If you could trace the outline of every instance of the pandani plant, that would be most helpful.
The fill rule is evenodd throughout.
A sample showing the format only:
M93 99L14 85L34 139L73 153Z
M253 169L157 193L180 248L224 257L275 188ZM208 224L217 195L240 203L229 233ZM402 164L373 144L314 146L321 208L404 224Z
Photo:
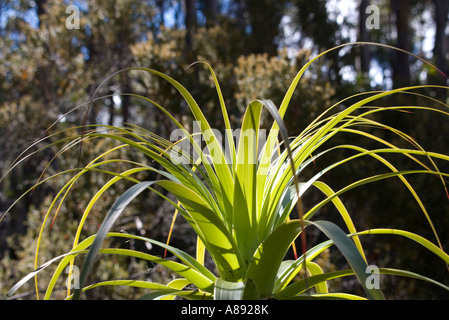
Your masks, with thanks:
M137 126L123 127L96 125L90 130L88 125L80 126L81 132L74 137L58 140L66 143L60 154L91 139L111 139L118 142L118 146L100 154L87 165L79 169L70 169L38 181L32 189L59 175L72 174L67 182L55 196L43 221L36 248L35 269L19 281L7 294L8 299L25 283L54 263L58 263L46 290L44 299L50 299L56 283L65 268L72 266L79 255L85 258L79 277L80 288L67 289L67 299L79 299L84 291L103 286L128 286L148 289L144 299L262 299L385 299L381 288L373 285L362 241L365 235L390 235L415 241L449 265L449 256L443 249L433 222L418 194L406 178L411 174L435 174L444 186L448 174L437 169L436 160L449 161L449 156L425 150L404 132L372 119L372 115L391 110L412 111L416 109L448 115L447 104L414 91L427 88L447 88L429 85L398 88L393 90L360 93L343 100L323 112L297 136L289 137L283 119L297 85L307 68L319 58L352 43L335 47L316 56L299 71L287 91L279 109L269 100L255 100L248 105L242 119L240 139L235 143L228 114L216 75L208 63L202 63L210 70L218 96L226 134L224 144L188 90L174 79L159 71L139 67L119 71L139 70L161 78L169 83L182 95L198 125L198 132L191 133L161 105L147 97L131 95L148 101L163 112L179 129L181 135L177 141L169 141ZM410 192L426 219L435 237L435 243L413 232L388 228L358 230L341 197L346 191L389 178L399 179ZM113 231L115 222L134 198L145 192L155 192L173 205L176 214L180 214L190 225L197 236L196 257L168 244L138 235ZM44 228L51 213L70 191L73 186L86 172L98 171L112 177L93 197L85 208L70 251L38 266L39 249ZM161 265L180 276L165 284L138 280L116 279L90 284L86 283L96 257L118 255L139 258ZM321 179L333 170L356 160L370 157L378 161L387 172L356 180L336 192ZM133 182L132 186L116 199L96 233L80 241L83 226L94 205L108 188L124 180ZM103 247L105 238L121 238L148 242L171 253L176 259L158 256L137 250ZM404 106L375 107L370 104L394 94L416 95L442 107ZM349 264L349 269L326 272L314 261L321 253L334 245ZM301 174L319 158L335 150L349 150L353 154L331 164L304 180ZM329 291L328 280L355 276L364 290L362 295ZM369 149L350 143L325 146L341 133L350 133L376 142L384 147ZM377 273L419 279L449 290L448 286L422 275L402 269L378 268ZM142 162L107 158L111 153L122 148L133 148L152 161ZM335 206L346 228L337 227L337 222L314 219L315 214L326 204ZM408 142L409 148L401 148L363 129L368 127L388 130L397 137ZM417 164L420 169L400 170L387 160L386 155L402 155ZM309 189L317 189L325 197L306 211L300 199ZM315 227L325 235L327 240L317 243L306 243L306 230ZM132 164L134 168L121 172L112 172L101 168L117 160ZM261 113L267 111L274 121L266 136L261 135ZM143 171L158 172L162 178L154 181L140 181L134 176ZM33 153L30 146L9 168L8 172ZM214 263L214 271L204 265L206 250ZM174 196L175 202L155 188L162 188ZM290 248L294 249L295 259L285 259ZM202 149L199 141L206 141L207 148ZM59 132L42 139L49 139L65 132ZM117 73L106 78L99 88ZM300 218L290 217L295 210ZM296 251L295 240L302 244Z

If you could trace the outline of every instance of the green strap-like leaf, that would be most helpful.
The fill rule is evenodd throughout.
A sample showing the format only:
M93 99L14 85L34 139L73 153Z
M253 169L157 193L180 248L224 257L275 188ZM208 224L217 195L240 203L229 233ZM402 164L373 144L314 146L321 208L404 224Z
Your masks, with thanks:
M97 283L90 285L86 287L81 290L83 292L96 288L106 286L125 286L138 288L142 288L146 289L159 291L163 290L167 290L174 291L174 289L166 285L162 285L162 284L144 281L136 280L128 280L110 280ZM70 296L66 299L70 300L73 299L73 296Z
M342 202L339 197L334 197L332 201L335 206L339 212L345 223L350 233L355 233L356 231L354 224L346 208ZM320 181L316 181L312 184L316 187L321 191L328 197L330 197L335 193L328 185ZM365 261L367 261L362 245L357 235L354 239L355 244Z
M254 255L253 259L248 268L247 277L252 279L257 287L261 297L269 297L272 293L280 265L292 243L300 233L302 229L300 221L296 220L287 222L275 229L260 245Z
M178 82L169 76L156 70L145 68L132 68L135 69L145 71L155 75L167 81L168 82L181 93L188 105L194 117L199 123L202 134L208 133L210 137L206 143L211 154L214 153L214 159L213 164L221 189L219 191L223 192L225 209L226 209L225 213L229 212L231 215L231 200L233 196L233 179L232 174L228 165L222 148L215 134L203 113L195 100L186 88L185 88Z
M205 290L214 283L215 277L211 272L186 253L178 249L155 240L144 237L122 233L116 233L112 232L108 233L107 237L118 237L130 239L135 239L149 242L155 245L157 245L169 251L181 260L186 265L182 268L186 270L192 269L198 271L198 276L189 280L199 288ZM95 235L84 240L73 249L69 254L62 256L63 258L57 267L47 287L47 290L44 299L50 299L54 287L58 279L66 267L79 253L83 253L85 249L89 247L95 239ZM172 261L164 259L155 258L151 261L157 262L164 266L169 268ZM145 258L149 258L151 256L145 256Z
M365 235L382 234L397 235L405 237L416 242L424 247L436 255L441 259L447 264L449 264L449 255L436 245L430 241L423 237L415 233L403 230L393 229L380 228L378 229L372 229L358 232L356 235Z
M192 283L188 280L183 278L179 278L171 281L166 285L174 289L181 290L188 285ZM169 295L161 298L160 300L174 300L176 297L176 295Z
M157 181L159 185L174 195L182 205L190 216L184 218L189 219L191 224L196 230L211 256L215 262L222 278L228 281L236 281L241 280L246 271L246 267L243 262L240 253L233 237L221 219L208 205L204 200L191 190L180 184L170 181Z
M257 160L259 124L263 104L258 101L254 101L248 107L244 116L239 139L235 177L233 212L233 219L232 224L234 236L245 263L248 264L259 244L257 232L258 228L257 206L256 204L258 191L256 175L257 171Z
M138 299L139 300L163 300L167 297L170 297L174 295L183 298L190 300L198 300L202 301L207 300L212 300L212 294L201 292L194 290L195 291L189 290L187 291L171 289L172 290L160 290L143 296Z
M308 262L306 266L307 270L310 274L312 276L319 275L323 274L323 271L320 266L316 263L312 262ZM315 286L317 293L329 293L328 288L326 281L319 281L321 282L317 282ZM304 282L309 283L309 277L307 277L307 281Z
M295 296L302 293L306 290L318 284L326 281L343 277L356 275L352 269L346 269L348 270L343 270L332 272L315 275L312 276L307 279L307 284L305 280L300 280L288 286L277 294L274 296L278 299L287 299ZM428 282L440 287L444 289L449 291L449 287L434 280L416 273L404 270L395 269L389 268L379 268L379 274L388 275L399 276L416 279Z
M39 273L44 270L53 263L65 257L70 256L75 256L81 252L75 252L73 251L56 257L48 261L31 272L24 277L11 288L8 292L5 298L8 299L12 297L15 292L27 282L34 277Z
M275 284L273 292L278 293L288 285L302 269L304 266L304 259L307 263L311 261L328 248L333 245L332 240L328 240L323 242L319 243L308 250L306 254L301 256L296 260L288 260L288 262L283 262L283 264L279 270Z
M293 220L282 225L273 232L260 246L254 257L253 261L250 265L247 276L253 279L259 290L261 297L265 297L271 295L273 291L277 273L283 259L288 248L301 231L301 222L297 220ZM306 225L313 225L319 228L327 237L333 241L350 264L370 299L384 299L381 291L377 289L367 289L365 284L367 279L366 269L367 265L354 243L348 237L339 227L332 223L327 221L320 221L314 222L306 221Z
M112 248L106 248L98 250L98 253L133 257L154 262L163 266L169 269L183 277L203 291L206 292L212 293L214 284L213 282L201 273L194 269L181 263L151 255L141 252L133 250ZM73 257L79 254L87 253L90 251L84 250L69 254L73 256L69 260L65 259L58 267L57 273L55 274L56 278L60 275L61 271L65 268ZM49 298L50 291L46 293L46 298ZM75 292L82 291L81 289L76 289ZM76 298L75 293L72 298ZM51 283L54 283L53 279Z
M156 182L152 181L148 181L136 184L124 192L116 201L107 215L99 229L99 230L86 257L86 259L80 273L80 287L84 286L93 264L96 256L97 255L102 243L115 222L129 203L142 192ZM81 293L81 289L76 289L73 297L75 300L79 299Z
M287 298L290 300L368 300L365 298L357 295L344 293L318 293L314 294L307 294L299 295Z
M307 221L307 223L318 227L327 237L333 241L336 246L344 256L353 270L367 295L371 299L384 299L381 290L376 288L368 289L366 285L368 277L366 272L367 264L352 240L336 225L328 221L317 221L315 222Z
M368 229L370 230L361 231L355 234L349 235L349 237L367 235L376 235L380 234L387 235L396 235L408 238L416 242L424 247L444 261L445 263L449 263L449 255L439 248L439 247L423 237L411 232L397 229ZM288 291L283 292L294 277L299 271L303 265L303 255L300 258L294 261L285 262L286 268L279 273L275 288L276 288L276 294L279 294L279 298L285 297L288 295ZM308 262L333 244L333 240L328 240L317 245L307 251L307 260ZM397 275L413 277L422 280L427 281L449 290L449 287L431 279L425 277L421 275L415 274L405 270L396 271L399 273ZM295 294L299 293L306 289L304 280L301 285L301 281L291 284L287 287L296 286L302 290L297 289ZM384 269L389 270L387 274L393 274L395 269ZM309 287L314 285L313 279L308 283ZM344 274L339 274L337 271L336 276L344 276ZM320 280L324 281L324 277ZM381 267L380 270L384 270ZM293 290L292 288L288 290Z
M118 237L131 239L135 239L143 241L149 242L154 245L156 245L168 251L181 260L185 264L190 267L198 271L213 282L214 282L216 278L212 272L208 270L205 266L191 256L185 252L181 250L156 240L141 236L123 233L116 233L112 232L108 234L108 237Z

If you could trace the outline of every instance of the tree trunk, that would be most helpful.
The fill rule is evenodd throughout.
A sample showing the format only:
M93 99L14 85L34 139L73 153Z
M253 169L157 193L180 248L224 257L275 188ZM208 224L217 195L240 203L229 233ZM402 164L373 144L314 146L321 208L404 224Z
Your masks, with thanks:
M208 28L212 27L216 25L216 20L218 7L217 0L205 0L205 7L204 11L206 18L206 27Z
M160 17L160 26L165 26L164 11L164 0L157 0L156 3L157 6L159 11Z
M358 37L358 41L362 42L366 42L369 40L368 35L368 31L366 27L366 20L367 18L366 9L369 3L369 0L361 0L359 11L359 16ZM369 46L362 46L359 48L358 67L359 71L365 74L369 72L370 65L370 61Z
M108 125L112 126L114 125L115 115L115 103L113 97L114 92L111 90L109 90L109 95L111 95L111 97L107 98L108 103L109 114L109 118Z
M436 31L435 40L433 51L436 67L442 72L447 75L449 70L448 63L446 59L447 38L445 34L445 31L448 19L449 9L449 1L445 0L434 0L435 12ZM439 84L446 85L447 80L443 76L438 74L436 79Z
M251 38L252 52L257 54L266 53L270 56L275 56L277 53L277 49L276 38L279 34L279 26L284 13L283 10L285 5L285 1L251 0L246 0L247 7L246 9L248 14L251 31Z
M131 93L130 90L129 77L127 72L121 72L120 75L121 87L121 91L126 95L122 95L121 97L123 124L125 124L129 123L129 111L131 102L130 100L130 96L127 94Z
M185 39L186 51L186 55L188 62L193 62L194 57L193 56L193 39L195 32L197 22L196 15L196 0L185 0L185 22L186 32Z
M36 7L36 9L38 17L39 17L46 13L45 5L47 1L48 0L37 0L35 1Z
M396 45L397 47L406 51L410 51L410 31L409 24L410 2L409 0L391 0L391 6L396 18L396 22L397 40ZM409 59L409 55L398 51L396 51L393 60L393 80L395 86L409 85L411 80Z

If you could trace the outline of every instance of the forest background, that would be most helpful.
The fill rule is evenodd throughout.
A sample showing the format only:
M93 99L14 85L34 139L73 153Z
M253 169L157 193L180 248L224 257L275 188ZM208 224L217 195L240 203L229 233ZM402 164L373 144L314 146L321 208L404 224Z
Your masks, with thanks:
M12 161L37 138L65 128L83 125L86 107L71 113L58 122L57 128L47 129L70 110L88 101L105 77L123 68L139 66L155 69L174 77L189 89L215 129L221 128L217 100L209 72L200 66L186 67L198 60L209 62L217 74L232 120L237 125L246 106L253 99L270 99L279 105L293 77L310 58L325 50L346 42L367 41L392 45L416 54L432 63L445 74L449 74L449 0L283 0L277 1L257 0L107 0L71 1L39 0L31 1L0 1L0 177L4 174ZM353 46L328 55L311 66L297 90L285 119L290 135L296 135L319 114L334 103L352 94L373 90L387 90L403 85L426 84L448 85L446 78L417 59L386 48L374 46ZM132 71L115 77L103 87L102 94L111 96L96 102L87 119L87 124L138 125L167 138L174 128L164 116L146 101L122 93L142 94L160 103L186 125L193 124L186 106L172 87L147 73ZM55 179L21 200L0 224L0 295L4 295L18 280L32 270L36 238L50 200L65 181ZM342 197L360 228L404 226L421 235L431 237L431 232L409 192L394 179L361 188ZM73 199L64 203L59 217L41 244L43 261L69 250L71 238L86 202L106 181L92 172L75 190ZM443 264L436 266L419 247L402 240L387 241L369 244L370 260L381 266L406 267L449 284L449 278ZM153 194L130 207L117 223L117 229L166 241L174 210ZM414 136L425 149L445 153L449 150L449 123L447 118L421 114L390 113L382 120ZM0 183L0 215L4 212L22 192L34 185L49 161L57 154L57 145L31 157ZM449 201L437 180L417 176L411 180L420 193L435 223L445 249L449 251ZM99 279L119 278L125 274L137 279L163 280L172 277L166 270L131 259L116 258L121 261L100 261L94 270ZM384 277L381 282L387 298L447 299L447 293L416 281ZM345 177L363 172L376 172L378 163L367 161L327 177L326 182L336 188L343 185ZM118 186L103 196L87 226L94 233L115 197L124 191ZM170 244L193 252L196 239L180 217ZM127 288L111 291L107 288L90 293L89 299L129 299L139 295L138 289ZM48 169L48 174L78 166L78 154L57 158ZM89 161L91 153L108 147L99 142L83 150L81 162ZM32 299L36 296L31 282L16 298ZM395 96L389 103L417 103L409 97ZM435 91L430 95L447 102L447 92ZM319 215L329 217L335 215L331 208L324 208ZM336 268L323 256L323 268ZM319 195L309 194L304 199L305 205ZM334 286L350 286L354 284L335 282ZM310 233L310 240L319 235ZM41 276L42 284L49 280ZM405 245L411 250L401 250Z

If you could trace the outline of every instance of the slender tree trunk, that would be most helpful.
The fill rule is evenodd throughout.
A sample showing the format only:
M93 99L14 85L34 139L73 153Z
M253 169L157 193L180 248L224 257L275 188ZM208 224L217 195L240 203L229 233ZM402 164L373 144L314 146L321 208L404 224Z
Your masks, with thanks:
M206 27L208 28L212 27L216 25L216 21L218 6L217 0L205 0L205 8L204 10L206 18Z
M115 115L115 103L113 97L114 92L111 90L109 90L109 95L110 93L111 97L109 97L107 101L108 101L109 105L108 104L109 114L109 119L108 123L111 127L112 126L114 125Z
M410 51L410 31L409 24L410 4L410 0L391 0L391 6L396 18L397 41L396 46L401 49L408 51ZM396 51L393 60L393 80L395 86L401 86L405 84L410 84L411 76L410 71L409 56L404 53Z
M129 123L129 112L131 103L130 98L129 94L128 96L127 94L131 93L130 90L129 77L127 72L121 72L120 75L121 87L122 93L126 93L125 94L121 96L122 111L123 122L124 124Z
M40 17L44 14L46 13L45 5L47 1L48 0L37 0L35 1L36 7L36 9L38 17Z
M194 51L194 36L196 32L197 24L196 0L185 0L185 26L186 30L185 41L185 52L186 62L189 64L195 62L197 58ZM193 80L197 89L199 89L199 72L198 68L193 68Z
M164 0L157 0L156 2L158 9L160 13L160 22L161 26L163 26L165 25L164 10Z
M446 55L448 40L445 34L445 30L447 25L448 20L449 8L449 1L445 0L434 0L435 14L436 30L435 41L433 51L436 67L441 71L447 75L449 70L448 62L446 58ZM439 84L445 85L447 81L443 76L437 75L437 80Z
M197 20L196 17L196 0L185 0L185 21L186 33L185 38L186 52L186 56L190 63L194 59L193 54L193 40L196 29Z
M266 53L270 56L275 56L277 53L277 49L276 38L279 34L279 27L283 14L283 9L286 1L248 0L246 2L251 30L251 39L252 51L257 54L262 53Z
M359 10L359 16L358 37L358 41L363 42L368 41L368 31L366 27L366 20L367 18L366 9L369 3L369 0L361 0ZM369 47L365 46L361 46L359 49L358 66L359 71L365 74L369 73L370 64L370 60Z

